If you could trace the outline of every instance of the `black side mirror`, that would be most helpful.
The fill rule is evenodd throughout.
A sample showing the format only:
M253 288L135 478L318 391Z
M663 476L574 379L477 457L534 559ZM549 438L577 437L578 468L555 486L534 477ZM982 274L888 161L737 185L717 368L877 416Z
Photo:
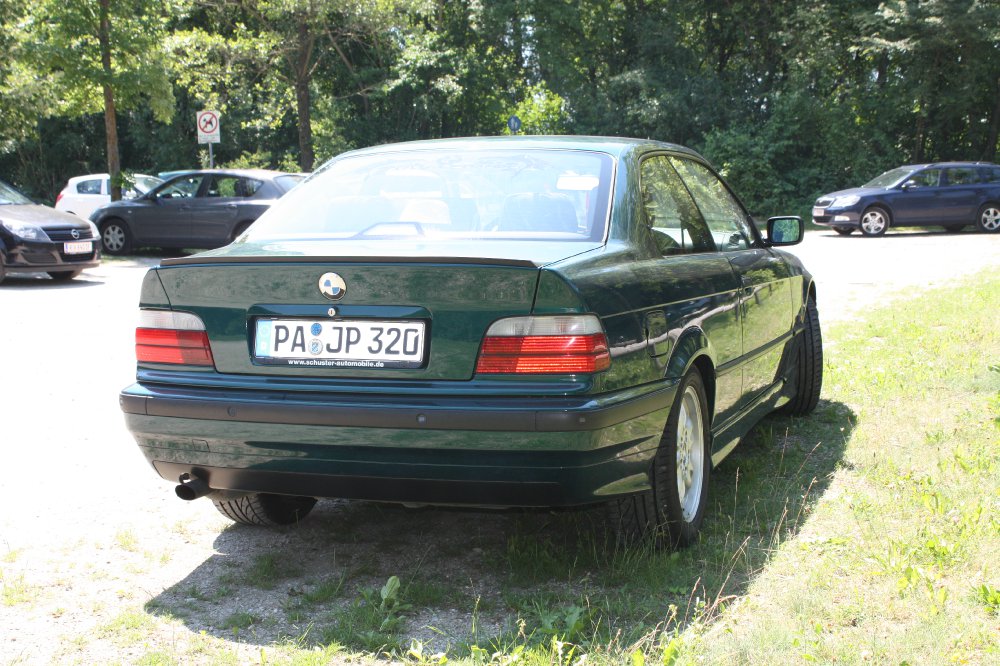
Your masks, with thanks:
M767 219L767 236L764 243L769 246L788 246L800 243L804 237L804 223L800 217L796 216L778 216Z

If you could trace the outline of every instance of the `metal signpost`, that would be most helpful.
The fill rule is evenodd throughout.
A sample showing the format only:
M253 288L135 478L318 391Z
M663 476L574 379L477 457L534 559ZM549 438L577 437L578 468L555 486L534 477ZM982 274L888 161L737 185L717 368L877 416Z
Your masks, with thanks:
M198 134L198 143L201 144L207 143L209 147L209 155L210 161L209 168L214 168L214 164L213 143L221 143L220 124L220 115L217 111L205 110L196 113L196 122Z

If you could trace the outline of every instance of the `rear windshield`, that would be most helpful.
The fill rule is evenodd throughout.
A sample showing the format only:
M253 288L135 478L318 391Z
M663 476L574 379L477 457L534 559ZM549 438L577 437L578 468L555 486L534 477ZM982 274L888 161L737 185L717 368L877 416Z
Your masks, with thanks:
M531 149L471 150L438 149L351 156L331 161L269 209L250 229L247 241L306 238L397 238L427 236L492 240L555 240L582 241L603 239L607 221L613 161L608 154L587 151Z

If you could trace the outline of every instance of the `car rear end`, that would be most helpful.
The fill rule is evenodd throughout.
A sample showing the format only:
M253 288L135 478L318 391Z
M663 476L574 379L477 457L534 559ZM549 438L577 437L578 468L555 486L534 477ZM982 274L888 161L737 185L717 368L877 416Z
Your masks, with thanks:
M143 285L136 339L138 377L120 396L127 424L155 471L169 481L197 478L210 490L423 503L516 506L581 505L646 488L646 472L673 397L657 386L638 387L606 381L616 370L604 322L557 269L560 261L602 252L606 237L615 162L611 155L590 152L576 159L563 149L521 157L486 151L473 165L469 152L455 149L442 155L392 154L372 157L368 171L331 165L330 183L356 182L337 191L315 179L291 192L233 246L165 263L148 274ZM548 221L567 215L551 228L516 228L535 214ZM518 174L526 180L515 193L498 182L516 183ZM489 169L521 169L504 179ZM443 172L474 177L434 178ZM494 188L489 197L473 191Z

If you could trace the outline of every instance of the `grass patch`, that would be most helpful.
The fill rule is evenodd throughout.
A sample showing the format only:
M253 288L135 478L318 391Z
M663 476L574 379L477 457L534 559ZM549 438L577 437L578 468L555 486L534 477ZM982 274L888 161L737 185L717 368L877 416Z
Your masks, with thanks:
M292 564L290 559L275 553L257 555L244 574L243 579L247 584L260 589L269 590L274 588L282 581L297 575L299 571L298 567Z
M156 629L156 620L151 616L143 612L134 610L123 612L107 623L98 628L98 634L102 637L110 640L118 645L125 646L134 645L142 642Z
M29 603L35 599L37 591L34 587L25 582L23 574L13 577L7 574L0 573L0 585L2 585L2 598L4 606L13 606L21 604Z

